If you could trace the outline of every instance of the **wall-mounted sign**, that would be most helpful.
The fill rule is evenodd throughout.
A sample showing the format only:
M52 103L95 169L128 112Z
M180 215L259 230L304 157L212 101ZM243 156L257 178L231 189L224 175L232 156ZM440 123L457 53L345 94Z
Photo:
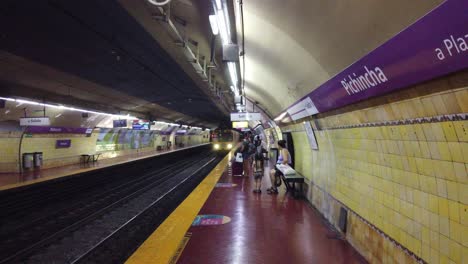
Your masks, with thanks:
M232 122L232 127L235 128L248 128L248 122L246 121L240 121L238 122Z
M150 128L150 122L147 120L133 120L132 127L135 130L149 130Z
M121 127L127 127L127 120L125 119L121 119L123 120L113 120L113 126L114 128Z
M287 110L288 113L293 120L297 120L307 116L313 115L318 113L318 111L311 99L308 97L306 98Z
M261 120L261 114L259 113L253 113L244 112L240 113L231 113L231 121L257 121Z
M288 108L288 112L292 119L296 119L319 112L323 112L338 108L373 97L382 95L454 72L468 68L468 2L463 0L447 0L410 26L320 86ZM310 100L316 108L315 112L311 104L311 112L306 112L307 107L304 106L304 100Z
M50 125L50 121L49 117L28 117L26 118L20 118L20 126L48 126Z
M69 139L66 139L62 140L57 140L56 143L56 148L70 148L71 146L71 140Z
M315 150L318 150L318 146L313 129L312 128L310 122L304 122L304 126L306 131L307 137L308 135L308 140L311 148Z
M28 126L25 131L25 133L38 134L89 134L91 133L93 129L91 128L79 128L61 127L41 126Z

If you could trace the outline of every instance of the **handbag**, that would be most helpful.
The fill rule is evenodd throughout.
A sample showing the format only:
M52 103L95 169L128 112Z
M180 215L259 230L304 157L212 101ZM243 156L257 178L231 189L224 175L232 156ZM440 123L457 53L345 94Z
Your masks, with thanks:
M277 168L284 176L295 175L296 173L296 171L288 165L286 164L277 164Z
M243 162L243 158L242 153L237 153L235 159L236 162Z

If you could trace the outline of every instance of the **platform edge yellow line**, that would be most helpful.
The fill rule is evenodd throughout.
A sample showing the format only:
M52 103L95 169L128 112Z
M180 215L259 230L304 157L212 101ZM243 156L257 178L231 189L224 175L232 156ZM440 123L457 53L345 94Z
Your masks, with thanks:
M223 159L191 193L169 216L130 257L125 263L130 264L152 263L153 264L165 264L170 262L186 233L190 227L194 219L208 198L216 184L225 170L232 154L232 151Z

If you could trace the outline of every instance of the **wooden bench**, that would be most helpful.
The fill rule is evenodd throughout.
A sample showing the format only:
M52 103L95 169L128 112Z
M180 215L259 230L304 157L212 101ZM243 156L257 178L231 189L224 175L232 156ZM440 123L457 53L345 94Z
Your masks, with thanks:
M296 174L292 175L285 175L280 171L280 176L287 189L287 192L291 192L294 198L301 198L303 195L303 184L305 180L305 177L296 172ZM299 188L296 188L296 183L300 184ZM278 165L279 164L275 165L278 166Z
M82 159L82 162L85 163L89 163L90 161L95 162L97 162L99 158L100 154L101 153L96 153L98 154L83 154L81 155Z

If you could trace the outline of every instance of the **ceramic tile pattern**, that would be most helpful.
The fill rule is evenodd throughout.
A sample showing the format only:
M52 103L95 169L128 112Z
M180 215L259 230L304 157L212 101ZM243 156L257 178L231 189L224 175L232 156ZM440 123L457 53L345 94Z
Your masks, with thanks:
M310 149L302 122L282 128L292 132L296 154L296 169L309 179L309 198L312 202L330 222L337 225L338 209L342 204L354 211L348 218L350 230L346 237L370 262L383 263L406 263L416 261L392 242L396 241L403 246L428 263L468 263L468 122L466 116L468 103L467 88L449 91L327 117L317 120L312 124L316 129L318 125L323 129L315 132L320 150L314 151ZM391 125L390 121L394 120L460 113L464 120L426 121L407 124ZM381 122L370 126L352 127L354 124Z
M84 135L72 134L51 134L24 136L21 141L21 132L12 132L8 133L0 133L0 161L0 173L4 173L19 172L19 161L20 141L21 145L21 153L39 152L43 152L43 169L65 166L79 163L82 154L89 154L96 153L96 142L98 133L93 133L89 138ZM129 149L113 151L101 151L100 159L112 158L154 151L157 145L162 145L166 143L161 141L161 137L156 137L154 141L154 146L150 147L135 149ZM192 146L208 142L209 138L201 135L185 135L180 137L185 146ZM55 148L56 140L61 139L71 139L71 148Z

